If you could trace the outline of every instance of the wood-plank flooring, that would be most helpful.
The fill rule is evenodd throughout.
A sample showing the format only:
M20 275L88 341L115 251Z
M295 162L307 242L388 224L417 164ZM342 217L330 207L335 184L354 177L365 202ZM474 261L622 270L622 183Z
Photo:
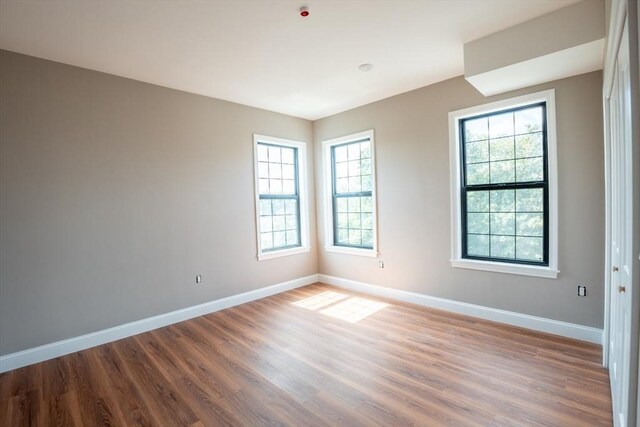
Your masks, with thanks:
M601 366L601 351L599 346L402 303L360 295L323 284L315 284L0 375L0 426L45 425L76 426L84 425L235 426L285 425L290 426L496 426L545 425L549 426L612 425L608 374Z

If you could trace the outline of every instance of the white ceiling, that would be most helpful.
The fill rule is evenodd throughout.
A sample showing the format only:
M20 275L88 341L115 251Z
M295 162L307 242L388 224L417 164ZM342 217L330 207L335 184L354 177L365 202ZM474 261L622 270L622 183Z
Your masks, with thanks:
M572 0L304 0L135 1L70 0L0 0L0 48L173 88L314 120L390 96L463 74L463 44L576 2ZM374 63L373 71L363 73L357 69L361 63ZM297 10L304 5L309 6L310 16L302 19Z

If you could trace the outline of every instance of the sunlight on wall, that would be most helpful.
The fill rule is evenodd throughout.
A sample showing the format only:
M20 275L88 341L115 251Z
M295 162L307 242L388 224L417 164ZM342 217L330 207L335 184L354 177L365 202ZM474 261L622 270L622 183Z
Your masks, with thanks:
M345 294L330 291L326 291L316 295L293 303L293 305L314 311L321 308L326 307L320 313L352 323L355 323L381 310L389 305L389 304L360 297L350 297Z

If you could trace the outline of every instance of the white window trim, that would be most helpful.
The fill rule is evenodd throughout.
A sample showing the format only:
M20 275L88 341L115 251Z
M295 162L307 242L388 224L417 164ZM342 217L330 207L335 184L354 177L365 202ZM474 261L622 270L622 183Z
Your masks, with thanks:
M449 114L451 193L451 225L452 229L451 238L451 263L453 267L556 279L558 274L558 207L557 156L555 89L544 91L499 101L451 112ZM548 170L549 208L548 214L549 226L549 266L538 266L506 263L494 261L475 260L462 258L461 237L461 208L460 193L461 183L460 164L459 121L465 118L531 104L538 102L546 102Z
M264 260L308 252L310 252L309 222L308 183L307 173L308 167L306 153L307 143L257 134L253 134L254 148L254 181L255 211L257 246L257 260ZM257 150L259 142L297 148L298 177L300 212L300 232L301 246L276 250L263 251L261 247L260 228L260 219L259 210L260 206L258 178L258 155Z
M324 207L325 251L330 252L362 256L374 257L378 257L378 240L377 236L378 232L377 215L377 191L376 164L374 134L373 130L365 131L329 140L323 141L322 146L324 194ZM333 210L331 147L338 145L355 141L363 138L369 138L371 146L372 188L373 224L374 224L373 237L373 249L356 248L334 245Z

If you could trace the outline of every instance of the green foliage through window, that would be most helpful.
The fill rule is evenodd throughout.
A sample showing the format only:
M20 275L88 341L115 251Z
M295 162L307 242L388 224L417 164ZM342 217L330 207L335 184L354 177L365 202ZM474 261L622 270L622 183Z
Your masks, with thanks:
M287 248L301 246L300 229L300 204L298 179L297 148L264 143L260 142L257 147L258 186L259 198L260 244L262 251L266 252Z
M334 245L369 249L373 248L374 221L372 192L373 188L371 142L368 138L364 140L352 142L331 147L331 156L333 187L334 233Z
M546 103L532 105L464 119L460 123L462 154L463 182L462 195L463 257L543 265L548 265L547 191L548 187L546 149Z

